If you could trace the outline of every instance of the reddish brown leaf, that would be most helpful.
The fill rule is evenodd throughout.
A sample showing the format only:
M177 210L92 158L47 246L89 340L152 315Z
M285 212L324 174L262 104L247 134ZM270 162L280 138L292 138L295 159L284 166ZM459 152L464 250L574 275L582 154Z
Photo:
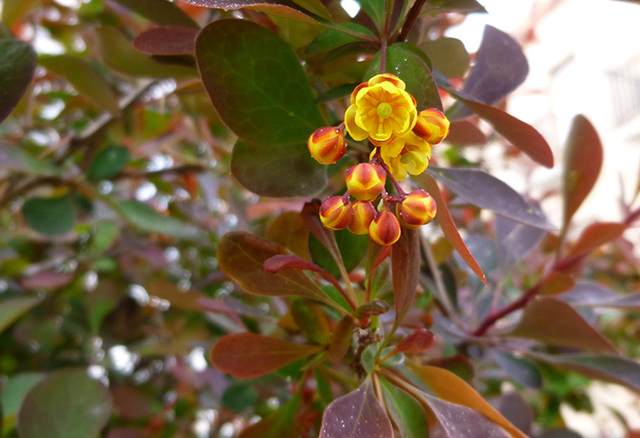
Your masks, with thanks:
M436 200L437 208L436 219L446 237L463 259L478 277L486 284L486 278L484 273L473 256L470 252L459 233L450 214L445 201L434 178L426 172L419 176L420 185Z
M235 10L243 8L256 10L311 24L317 24L317 22L305 13L298 7L294 4L282 0L277 2L272 0L236 0L232 1L226 0L181 0L197 6L227 10Z
M450 127L449 134L447 137L447 142L457 146L483 145L487 143L488 139L487 135L473 122L468 119L456 120L451 122Z
M627 228L625 224L621 223L603 222L598 222L590 225L583 231L575 244L571 249L567 257L569 258L580 257L588 254L603 245L619 238Z
M287 248L295 254L308 260L311 260L308 243L309 237L309 228L302 217L300 213L292 211L287 211L276 217L266 230L265 236L266 238Z
M271 372L294 361L322 351L324 346L302 345L267 336L250 333L238 333L223 337L215 343L210 352L210 359L213 366L222 371L238 378L248 378L260 376Z
M328 356L331 361L334 362L341 360L348 351L351 345L352 337L353 336L354 322L353 318L349 316L344 316L336 326L332 333L328 352Z
M272 273L276 273L284 269L306 270L321 273L326 271L313 263L306 260L300 257L292 255L276 255L266 260L263 265L265 270Z
M395 317L394 327L398 327L413 304L419 280L420 268L420 251L419 230L403 228L400 238L392 247L391 252L392 278L394 290L394 297L396 314Z
M596 352L618 353L618 351L602 333L592 326L569 304L555 297L545 296L533 300L525 309L521 319L517 325L507 336L522 337L553 345Z
M571 274L557 271L550 271L545 277L540 288L539 295L557 295L567 291L573 288L575 284L575 282Z
M432 333L424 329L418 329L412 333L412 334L405 338L396 345L391 354L402 353L419 353L427 350L433 346L434 342L434 337Z
M186 55L193 54L195 49L195 39L198 33L198 29L192 27L162 26L147 30L136 37L133 42L133 47L140 52L153 55Z
M563 172L563 186L564 204L563 229L567 227L573 216L592 189L599 175L602 166L603 154L602 144L594 127L583 115L577 115L574 120L565 148Z
M325 345L329 343L330 335L330 326L327 316L316 306L302 299L296 299L291 306L291 311L292 317L295 323L308 340L318 344Z

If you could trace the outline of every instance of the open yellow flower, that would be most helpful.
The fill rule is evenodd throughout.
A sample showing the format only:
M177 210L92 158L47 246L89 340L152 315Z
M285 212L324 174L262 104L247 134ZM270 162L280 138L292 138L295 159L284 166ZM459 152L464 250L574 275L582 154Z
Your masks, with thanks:
M416 123L417 118L416 101L405 89L405 83L394 75L388 74L380 74L361 84L354 90L351 96L351 105L347 110L345 116L345 125L351 137L358 141L368 138L380 142L388 141L392 136L401 137L412 130Z
M412 131L401 137L392 137L388 142L371 142L379 148L381 157L395 178L400 181L406 179L408 174L414 175L418 175L425 171L429 164L432 145L416 135ZM371 154L373 158L375 150Z

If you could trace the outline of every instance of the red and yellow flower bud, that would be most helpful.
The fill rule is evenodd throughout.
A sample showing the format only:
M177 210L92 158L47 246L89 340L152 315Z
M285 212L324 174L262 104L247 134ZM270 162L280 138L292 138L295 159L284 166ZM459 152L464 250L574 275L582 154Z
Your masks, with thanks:
M450 122L442 112L435 108L432 108L421 111L418 115L416 123L412 131L418 136L426 141L430 144L436 144L441 142L447 137L449 130Z
M376 209L370 202L360 201L356 201L352 203L353 213L353 218L348 227L349 231L355 234L362 235L368 234L370 224L376 215Z
M393 213L385 210L378 213L377 215L371 223L369 227L369 236L371 240L380 245L386 246L394 244L400 238L401 228L399 221Z
M353 218L353 211L351 203L342 196L334 196L326 199L320 206L319 215L324 226L329 229L337 230L346 228L351 222Z
M373 200L383 191L386 180L386 175L383 169L379 166L368 163L361 163L348 169L346 175L346 182L347 188L352 196L359 200L368 202Z
M411 228L417 228L432 221L436 214L437 209L435 200L424 190L418 189L413 191L400 203L396 207L396 213L400 222L404 227Z
M344 133L339 129L332 127L323 127L316 130L308 139L308 149L314 159L320 163L326 165L334 163L344 156L346 149L346 143Z

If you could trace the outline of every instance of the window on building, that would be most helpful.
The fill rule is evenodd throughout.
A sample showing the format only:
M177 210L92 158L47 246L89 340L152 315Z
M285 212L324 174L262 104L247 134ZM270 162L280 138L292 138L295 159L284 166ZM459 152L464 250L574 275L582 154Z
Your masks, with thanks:
M608 72L608 76L611 89L614 108L614 120L617 125L623 124L638 115L640 115L640 56L636 56L618 69Z

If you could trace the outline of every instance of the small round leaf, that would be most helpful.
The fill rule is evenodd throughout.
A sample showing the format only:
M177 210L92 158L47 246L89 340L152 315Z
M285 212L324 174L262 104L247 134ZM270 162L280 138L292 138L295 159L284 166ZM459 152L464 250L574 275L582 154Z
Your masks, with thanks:
M23 206L22 213L25 221L32 229L46 235L51 236L62 235L68 233L73 228L75 220L74 211L69 193L60 197L50 198L44 198L36 197L28 199Z

